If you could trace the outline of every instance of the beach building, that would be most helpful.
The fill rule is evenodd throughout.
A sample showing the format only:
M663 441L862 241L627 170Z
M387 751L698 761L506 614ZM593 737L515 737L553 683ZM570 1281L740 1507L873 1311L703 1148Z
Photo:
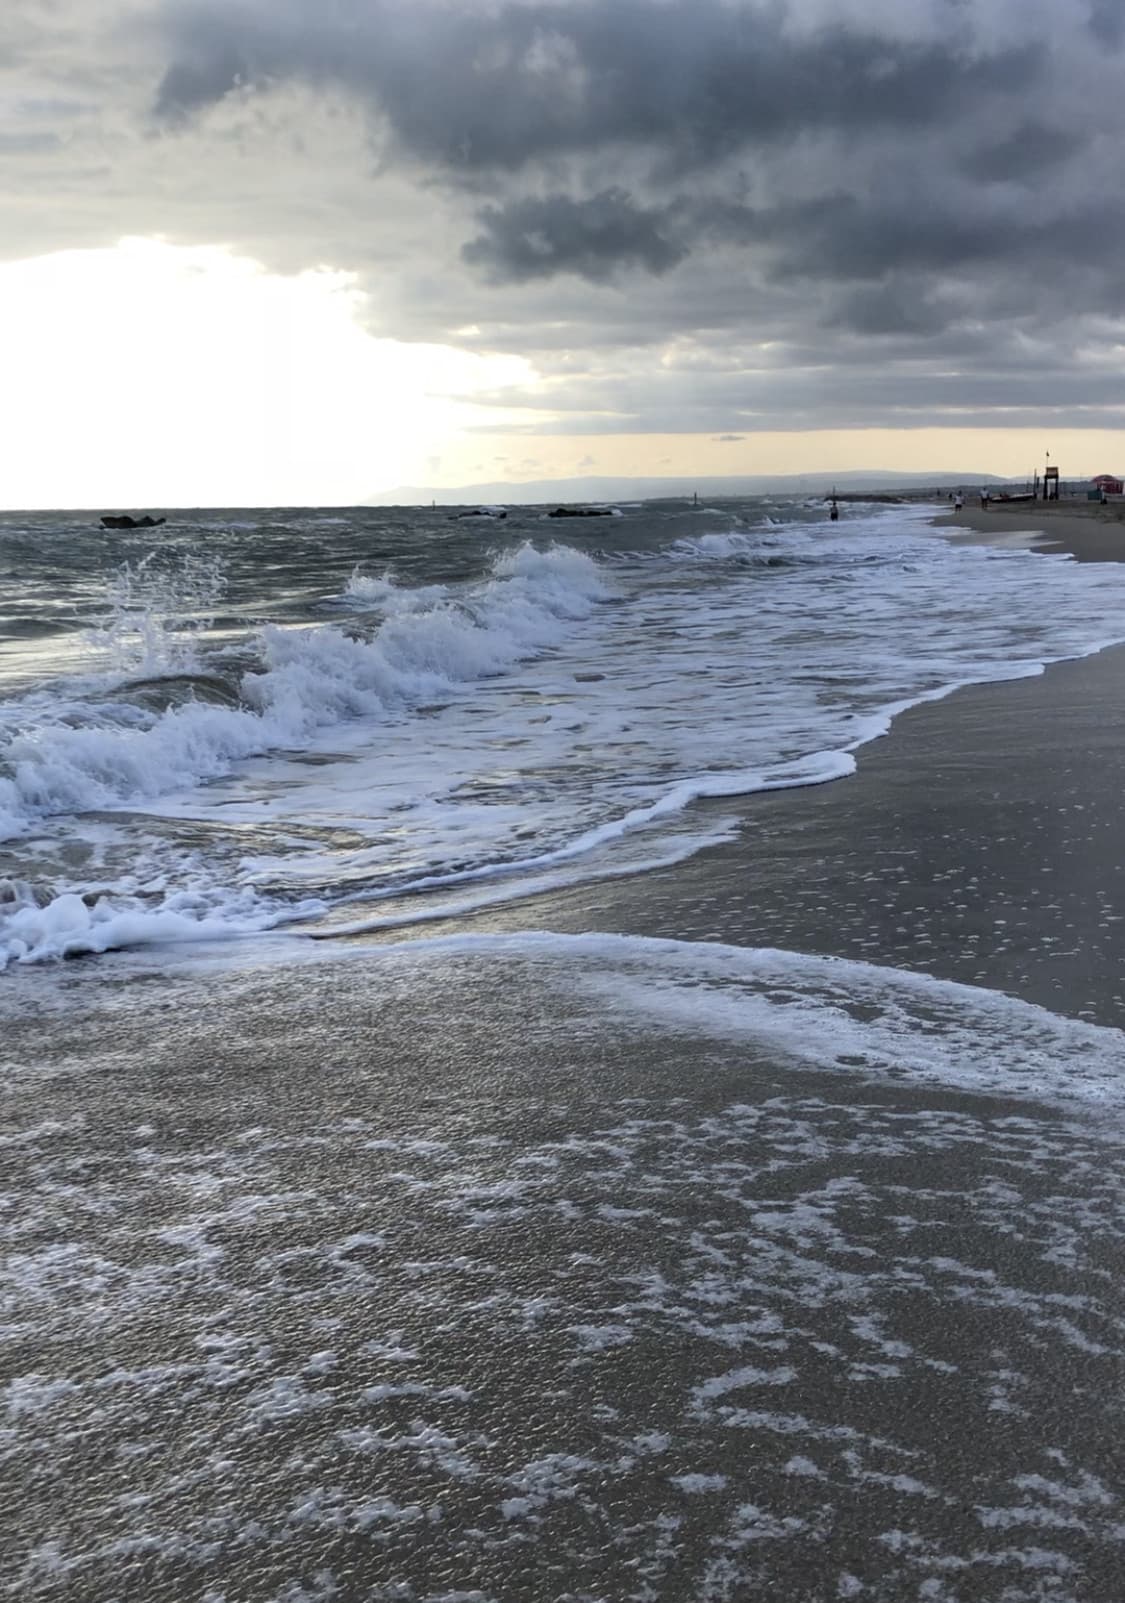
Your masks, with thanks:
M1091 482L1094 488L1101 490L1105 494L1112 494L1119 495L1125 492L1125 482L1113 475L1103 474L1094 477Z

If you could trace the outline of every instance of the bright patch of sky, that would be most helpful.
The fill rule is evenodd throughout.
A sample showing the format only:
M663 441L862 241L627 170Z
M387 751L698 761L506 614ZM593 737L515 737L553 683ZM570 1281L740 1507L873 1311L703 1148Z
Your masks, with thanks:
M516 357L480 356L447 347L372 337L360 323L363 299L349 274L321 269L283 277L218 247L177 247L156 241L130 240L113 249L65 252L0 266L0 339L6 377L0 389L0 504L15 507L355 503L396 483L424 479L446 443L477 418L471 396L529 382L528 365Z

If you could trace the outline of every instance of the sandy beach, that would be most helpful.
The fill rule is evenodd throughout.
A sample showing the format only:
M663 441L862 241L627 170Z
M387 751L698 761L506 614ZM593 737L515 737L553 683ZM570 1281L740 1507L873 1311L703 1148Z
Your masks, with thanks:
M903 714L842 783L703 806L741 819L740 837L676 867L492 910L469 928L497 939L493 954L426 949L359 938L347 957L250 971L71 964L60 994L42 970L14 975L6 1021L10 1195L34 1201L13 1251L20 1292L5 1316L12 1374L2 1572L12 1597L158 1603L453 1603L742 1603L903 1603L1113 1603L1120 1591L1125 1152L1119 1107L1060 1102L1055 1094L1125 1023L1125 885L1119 808L1125 777L1125 648L1015 682L974 687ZM939 1068L929 1085L841 1055L834 1072L812 1069L719 1027L732 985L802 1006L783 968L747 980L730 948L763 948L860 961L980 989L980 1039L1023 1054L1020 1087L970 1092L940 1083L941 1046L956 1036L937 990L921 997ZM608 990L606 934L694 944L699 986L662 1022L669 987ZM1022 538L1049 523L1049 546L1104 561L1125 532L1115 518L1026 508L957 515L969 538ZM571 939L557 946L518 935L530 927Z
M1125 553L1125 501L1114 501L1103 504L1064 499L1057 502L1006 503L992 500L985 509L969 503L959 512L939 516L935 521L939 527L961 528L990 543L1004 544L1020 540L1029 532L1037 533L1036 547L1043 550L1067 552L1079 561L1120 561Z

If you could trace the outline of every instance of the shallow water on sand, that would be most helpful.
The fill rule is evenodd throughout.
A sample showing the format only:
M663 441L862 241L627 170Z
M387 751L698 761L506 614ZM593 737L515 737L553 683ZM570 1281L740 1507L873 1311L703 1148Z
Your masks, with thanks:
M194 852L198 901L106 893L108 952L79 962L10 964L0 1002L3 1463L11 1493L0 1512L0 1576L20 1598L218 1603L492 1603L763 1599L770 1603L1110 1603L1125 1517L1119 1481L1125 1054L1120 987L1125 889L1115 848L1124 745L1113 653L905 714L847 783L692 804L509 882L486 877L371 902L370 817L303 822L300 804L363 763L313 746L236 768L185 806L86 812L11 847L82 888L126 839L174 880ZM293 878L332 849L338 899L293 928L260 929L262 885L245 871L242 938L203 891L229 837L221 812L254 778L268 816L239 825L247 861ZM130 684L127 701L160 719L186 705L231 709L167 673ZM1067 590L1060 639L1092 640L1108 590ZM1036 648L1034 573L1070 574L1050 563L1027 570L1027 612L1005 645L1026 665ZM795 653L801 704L840 717L839 691ZM65 904L46 935L84 949ZM442 708L414 709L413 738L438 726Z
M909 1077L911 1054L966 1047L935 991L912 1027L884 1012L901 1046L903 1074L807 1036L805 1061L768 1043L701 981L743 956L632 952L617 980L605 945L561 942L536 952L422 949L209 981L206 1018L197 1013L198 975L155 982L160 1031L138 1007L143 978L53 1018L53 1050L4 1086L24 1125L5 1153L17 1206L7 1216L9 1427L2 1449L23 1493L5 1508L7 1577L20 1596L283 1599L787 1599L1100 1599L1111 1597L1119 1549L1122 1169L1119 1117L1049 1109L1024 1097L956 1093ZM786 965L759 973L759 1004L779 1013L809 1005ZM1058 1025L1009 1003L1011 1031L1030 1067ZM1108 1044L1074 1024L1060 1066ZM978 1038L987 1041L990 1001L982 992Z

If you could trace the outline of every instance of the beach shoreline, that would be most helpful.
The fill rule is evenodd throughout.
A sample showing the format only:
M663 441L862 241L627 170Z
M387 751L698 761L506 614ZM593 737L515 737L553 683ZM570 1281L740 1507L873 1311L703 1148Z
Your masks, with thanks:
M968 687L901 713L846 780L695 805L710 818L737 817L738 836L675 866L350 942L347 956L286 968L135 964L128 953L12 976L4 1131L14 1205L7 1240L18 1297L4 1348L17 1465L35 1464L5 1505L0 1581L44 1603L237 1597L239 1603L625 1602L820 1603L847 1597L878 1603L1107 1603L1120 1574L1119 1373L1125 1357L1125 1147L1117 1102L1048 1099L1125 1025L1125 864L1117 847L1125 765L1125 646L1019 678ZM680 984L684 1013L661 1021L667 979L636 993L657 942L679 943L697 968L776 948L757 998L785 1015L806 1005L785 964L796 953L838 987L836 1058L801 1062L779 1034L720 1028L724 989ZM848 990L857 964L916 975L929 1080L847 1050L848 1020L895 1019L903 994ZM1096 519L1056 520L1045 542L1035 511L945 519L943 537L1025 543L1095 561L1113 540ZM941 1082L942 1052L958 1050L950 1013L979 999L1000 1026L979 1039L969 1087ZM505 949L437 951L432 936L506 936ZM586 931L622 937L625 971L595 944L578 964ZM994 1061L1015 1048L1025 1069L1007 1093ZM930 979L971 988L945 1004Z
M1036 534L1033 548L1054 553L1065 551L1081 562L1118 561L1125 559L1125 502L1098 503L1072 501L1007 503L993 500L985 508L967 504L960 510L939 513L933 520L936 528L964 530L967 537L1002 545L1024 542L1026 534Z
M779 948L917 970L964 984L988 987L1061 1014L1115 1027L1125 1027L1125 920L1125 882L1114 847L1118 801L1125 782L1125 642L1073 660L1048 663L1043 674L964 685L898 713L886 733L856 749L856 773L818 785L694 803L692 809L711 821L737 820L735 839L705 848L684 862L619 879L597 880L466 913L342 937L349 945L372 949L468 934L512 934L527 928L573 935L595 931L660 940L719 941L735 946ZM1019 510L940 513L932 521L946 539L1070 556L1084 562L1125 560L1125 525L1099 507L1020 504ZM1082 888L1060 908L1040 890L1070 877ZM954 846L963 860L947 861Z

